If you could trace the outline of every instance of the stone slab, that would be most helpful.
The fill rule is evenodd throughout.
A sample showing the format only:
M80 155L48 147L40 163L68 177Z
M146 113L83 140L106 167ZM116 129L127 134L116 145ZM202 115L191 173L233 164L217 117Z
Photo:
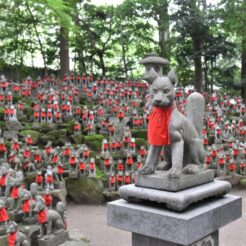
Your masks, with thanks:
M183 212L179 213L171 211L159 206L154 206L130 203L122 199L107 204L107 221L108 225L114 227L135 233L154 238L182 245L189 245L218 230L222 227L241 217L242 209L242 201L241 197L231 195L227 195L221 198L209 199L198 204L193 205Z
M38 242L38 246L57 246L67 241L68 239L69 241L69 235L68 231L65 231L57 235L53 235L53 233L50 238L51 239L46 240L44 239L39 239Z
M205 170L195 174L182 174L180 178L178 179L171 179L167 177L167 175L168 171L155 171L155 173L150 175L137 175L136 178L135 185L138 186L142 187L151 188L168 191L178 191L197 186L205 183L212 182L214 179L214 174L213 170Z
M63 243L58 246L89 246L89 244L85 242L81 241L67 241Z
M231 184L225 181L215 180L216 181L204 184L184 190L176 192L165 191L161 190L157 190L148 188L138 187L133 184L120 187L119 192L120 197L130 202L139 202L148 201L158 203L163 205L163 206L175 211L182 211L192 204L205 199L213 197L219 197L224 195L228 193L231 189Z
M175 246L183 246L180 244L178 244L150 237L135 233L132 233L132 246ZM190 246L218 246L219 244L219 235L218 231L215 231L215 232L191 244Z

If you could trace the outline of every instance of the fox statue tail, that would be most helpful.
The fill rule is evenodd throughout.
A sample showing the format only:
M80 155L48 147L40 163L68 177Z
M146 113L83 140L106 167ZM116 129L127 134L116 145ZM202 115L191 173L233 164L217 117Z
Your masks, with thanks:
M199 137L201 137L202 127L203 129L203 124L205 109L205 101L204 96L197 92L193 92L187 99L187 116L191 121L196 129L199 135Z

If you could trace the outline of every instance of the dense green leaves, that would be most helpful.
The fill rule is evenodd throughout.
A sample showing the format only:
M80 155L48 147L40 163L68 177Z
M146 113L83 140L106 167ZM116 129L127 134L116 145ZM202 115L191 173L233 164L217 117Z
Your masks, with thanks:
M137 62L148 53L154 51L169 59L172 66L177 70L180 83L186 84L193 83L198 90L213 90L213 83L232 85L234 81L241 81L242 89L246 76L246 18L246 6L245 0L221 0L218 5L208 5L206 0L192 0L188 1L174 0L126 0L118 6L111 6L107 5L99 6L91 4L89 0L0 0L1 11L0 16L0 61L15 66L14 74L25 65L46 67L46 71L50 68L64 70L62 74L69 71L69 60L73 61L70 70L77 72L94 73L117 78L124 78L142 75L142 68ZM236 77L241 67L241 78Z

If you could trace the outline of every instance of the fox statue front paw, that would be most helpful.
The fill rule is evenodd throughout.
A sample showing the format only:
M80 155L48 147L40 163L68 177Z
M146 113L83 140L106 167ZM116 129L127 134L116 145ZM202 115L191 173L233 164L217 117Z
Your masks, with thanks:
M138 171L138 174L143 175L148 175L154 173L155 169L153 166L146 165Z
M183 171L176 168L171 168L168 172L168 174L167 174L170 179L179 179L181 176L182 172Z

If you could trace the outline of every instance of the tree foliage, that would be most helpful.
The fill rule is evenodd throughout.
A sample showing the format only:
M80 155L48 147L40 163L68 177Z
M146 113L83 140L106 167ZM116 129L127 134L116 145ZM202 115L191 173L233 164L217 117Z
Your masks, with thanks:
M61 68L61 75L69 71L69 60L74 62L70 67L71 71L82 73L93 73L120 78L134 77L142 74L142 69L137 62L148 53L153 51L170 60L171 66L175 67L179 75L179 81L184 84L193 83L198 91L205 90L213 90L213 83L232 85L240 68L241 68L241 86L246 99L245 79L246 75L246 29L245 0L221 0L218 5L208 5L205 0L192 0L188 1L174 0L126 0L118 6L111 6L107 5L99 6L91 4L89 0L11 0L0 0L0 16L1 20L0 27L0 64L9 64L14 66L13 74L18 74L19 70L27 65L44 67L46 72L51 68L58 70ZM241 58L241 67L239 65Z

